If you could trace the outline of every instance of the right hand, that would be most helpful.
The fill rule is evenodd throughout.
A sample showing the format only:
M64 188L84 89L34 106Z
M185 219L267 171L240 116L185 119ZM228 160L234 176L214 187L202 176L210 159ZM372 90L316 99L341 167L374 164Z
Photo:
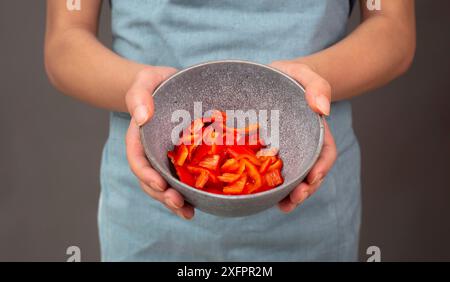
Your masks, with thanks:
M182 195L172 188L168 187L166 182L159 173L152 168L146 156L140 140L139 127L148 121L153 115L154 111L154 107L152 94L157 86L178 70L168 67L147 67L138 73L134 82L126 95L126 103L128 110L132 117L126 137L126 148L127 158L131 169L138 179L141 187L149 196L165 205L169 209L184 219L191 219L194 215L194 208L190 205L184 202Z

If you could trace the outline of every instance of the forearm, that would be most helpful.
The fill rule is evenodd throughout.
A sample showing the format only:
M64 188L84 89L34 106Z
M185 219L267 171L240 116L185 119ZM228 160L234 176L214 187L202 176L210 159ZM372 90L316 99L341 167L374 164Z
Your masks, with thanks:
M82 28L74 27L61 32L56 36L47 35L45 51L45 64L48 75L53 85L65 94L83 101L94 106L116 111L126 111L125 100L125 93L132 83L137 73L146 66L125 59L119 56L101 44L91 32Z
M329 82L332 88L332 100L335 101L352 97L381 86L396 78L408 69L413 59L415 48L415 29L411 30L411 24L405 24L399 19L381 15L368 18L362 22L356 30L340 42L329 48L306 57L299 58L296 60L308 65Z

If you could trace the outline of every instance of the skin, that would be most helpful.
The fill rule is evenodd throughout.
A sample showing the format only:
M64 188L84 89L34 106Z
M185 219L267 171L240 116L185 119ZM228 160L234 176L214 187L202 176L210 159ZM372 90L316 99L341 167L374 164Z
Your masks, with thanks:
M53 85L63 93L97 107L115 111L129 112L132 117L126 137L127 156L131 169L138 179L142 188L146 193L184 219L191 219L194 215L194 209L186 203L180 194L168 186L164 180L151 166L145 156L139 137L139 127L152 117L154 108L151 94L157 86L175 72L173 68L165 66L148 66L122 58L101 44L97 39L98 19L102 0L83 1L82 11L71 12L66 9L66 1L54 0L47 0L47 23L45 43L45 66L49 79ZM282 58L271 65L291 76L305 87L307 101L313 110L323 115L330 115L330 102L350 98L384 85L404 73L411 65L415 50L415 21L413 0L382 1L382 11L370 11L366 9L366 1L361 0L361 24L354 31L341 41L320 52L299 58ZM279 209L289 213L316 191L331 168L337 156L337 149L330 131L326 124L324 144L320 157L303 183L294 189L289 196L279 203Z

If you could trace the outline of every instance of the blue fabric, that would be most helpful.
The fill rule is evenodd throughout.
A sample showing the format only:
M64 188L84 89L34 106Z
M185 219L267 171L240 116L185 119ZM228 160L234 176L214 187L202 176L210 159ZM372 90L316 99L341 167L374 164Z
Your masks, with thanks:
M338 160L324 182L320 190L292 213L286 216L276 208L246 218L222 218L196 211L196 217L191 221L181 220L148 196L141 190L127 163L124 140L129 121L129 115L121 113L111 113L109 137L104 148L101 171L101 193L99 209L99 224L102 258L106 261L130 260L135 261L238 261L242 260L255 261L273 260L278 261L356 261L360 220L360 158L359 147L352 128L350 103L346 101L332 104L332 113L328 120L331 130L335 137L339 153ZM350 5L348 0L319 1L315 0L291 0L275 1L269 0L223 1L183 0L136 0L132 1L112 0L113 50L124 57L143 63L154 65L165 65L182 68L205 61L224 59L240 59L266 63L276 60L293 58L317 52L339 41L345 34Z

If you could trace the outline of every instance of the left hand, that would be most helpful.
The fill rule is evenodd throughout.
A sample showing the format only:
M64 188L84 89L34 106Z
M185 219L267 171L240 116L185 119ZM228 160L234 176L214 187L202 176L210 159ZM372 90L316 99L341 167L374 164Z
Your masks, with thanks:
M323 119L325 128L324 141L322 149L318 159L304 181L298 186L284 199L279 204L279 208L284 212L288 213L294 210L300 204L310 196L317 191L322 182L334 163L337 157L337 149L332 135L325 119ZM306 91L305 96L310 107L317 113L328 116L330 114L331 94L331 87L329 83L305 64L293 61L277 61L269 65L285 73L290 76L302 85Z

